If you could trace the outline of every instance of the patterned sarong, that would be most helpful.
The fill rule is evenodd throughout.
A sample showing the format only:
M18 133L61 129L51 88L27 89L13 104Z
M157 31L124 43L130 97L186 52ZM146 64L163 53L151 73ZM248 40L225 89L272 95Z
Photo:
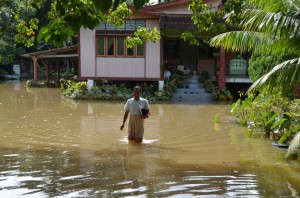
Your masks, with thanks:
M135 140L137 142L142 142L143 138L144 130L144 120L141 115L131 115L129 120L128 131L128 140Z

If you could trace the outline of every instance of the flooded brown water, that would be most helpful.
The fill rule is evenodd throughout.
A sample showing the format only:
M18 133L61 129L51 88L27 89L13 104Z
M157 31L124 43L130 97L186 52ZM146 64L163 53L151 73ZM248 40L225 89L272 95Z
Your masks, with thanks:
M285 161L284 156L286 150L271 147L271 141L263 138L251 138L246 135L243 128L233 122L230 112L230 104L181 105L177 104L151 104L151 117L145 121L145 138L143 144L128 144L126 130L120 132L119 128L122 122L124 102L76 101L61 98L59 89L36 88L25 88L25 82L6 82L0 84L0 190L0 197L300 197L300 163ZM219 124L214 124L214 117L216 113L220 113L220 120Z

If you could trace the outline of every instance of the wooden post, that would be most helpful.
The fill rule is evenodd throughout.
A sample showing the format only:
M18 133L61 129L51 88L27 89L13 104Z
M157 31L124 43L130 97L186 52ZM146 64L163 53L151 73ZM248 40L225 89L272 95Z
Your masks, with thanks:
M49 61L50 60L46 59L46 77L47 85L49 82Z
M37 83L38 78L37 71L38 67L37 69L37 57L33 57L34 72L34 83Z
M226 86L225 68L225 51L223 47L220 47L220 69L218 81L218 88L222 88Z
M58 59L57 61L57 82L61 81L60 80L60 63Z

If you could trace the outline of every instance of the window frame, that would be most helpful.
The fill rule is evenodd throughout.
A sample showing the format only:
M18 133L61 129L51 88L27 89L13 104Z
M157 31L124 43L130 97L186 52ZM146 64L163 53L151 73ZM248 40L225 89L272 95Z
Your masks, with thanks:
M128 49L126 45L126 36L124 35L97 35L96 38L96 56L99 57L109 57L128 58L144 58L145 56L145 43L142 44L143 48L143 53L142 55L138 55L138 51L137 47L139 46L133 46L133 55L128 55ZM113 55L108 55L108 39L109 37L113 37L114 45L114 50ZM118 39L119 37L123 37L124 42L123 44L124 54L122 55L118 55ZM104 43L103 49L104 51L104 55L100 55L98 54L99 50L98 39L99 37L103 37L104 41L103 43Z

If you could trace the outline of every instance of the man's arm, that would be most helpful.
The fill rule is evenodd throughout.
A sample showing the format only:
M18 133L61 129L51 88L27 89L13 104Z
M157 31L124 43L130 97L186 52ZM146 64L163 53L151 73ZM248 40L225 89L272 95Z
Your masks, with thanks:
M123 121L123 122L120 128L121 132L123 129L128 116L129 112L127 109L124 114Z
M149 117L150 115L150 109L147 115L143 115L144 120L145 119Z
M144 119L148 118L150 115L150 106L148 100L146 100L146 107L149 111L148 110L148 114L143 116Z

